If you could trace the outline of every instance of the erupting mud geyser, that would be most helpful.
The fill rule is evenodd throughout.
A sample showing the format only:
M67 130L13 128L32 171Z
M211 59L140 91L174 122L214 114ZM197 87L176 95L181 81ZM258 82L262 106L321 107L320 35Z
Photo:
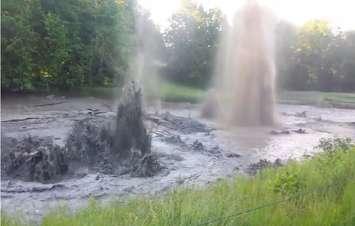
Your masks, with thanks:
M211 111L223 122L229 125L246 126L256 126L273 125L275 122L274 103L275 69L273 35L274 19L270 12L255 1L248 1L241 10L237 12L231 28L224 32L221 38L219 51L216 64L215 81L214 90L206 104L210 106L204 111ZM206 113L211 114L211 112Z

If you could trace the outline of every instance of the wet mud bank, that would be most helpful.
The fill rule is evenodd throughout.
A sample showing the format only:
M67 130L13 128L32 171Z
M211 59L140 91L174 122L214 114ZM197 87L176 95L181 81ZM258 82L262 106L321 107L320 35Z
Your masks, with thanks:
M91 98L69 98L58 104L46 105L48 99L40 97L31 101L16 100L5 104L7 108L2 116L2 156L8 156L2 162L2 172L13 172L2 175L1 188L2 208L10 213L21 212L31 220L38 221L45 213L59 205L65 205L74 210L86 205L90 196L100 200L124 199L129 196L160 194L177 186L204 185L220 179L243 173L252 174L265 166L277 166L285 163L289 159L302 159L318 151L315 147L321 138L336 137L348 137L355 138L355 110L317 108L309 106L278 105L280 123L277 127L245 128L241 127L227 130L206 119L199 117L199 106L184 105L172 106L167 104L157 114L150 110L141 116L147 132L138 133L135 137L143 136L149 150L145 150L139 142L133 141L123 144L112 138L117 136L115 128L118 118L116 114L118 107L106 100ZM127 145L130 154L126 156L112 152L117 145ZM16 172L6 169L22 165ZM14 155L20 162L10 160ZM121 121L128 122L129 118Z

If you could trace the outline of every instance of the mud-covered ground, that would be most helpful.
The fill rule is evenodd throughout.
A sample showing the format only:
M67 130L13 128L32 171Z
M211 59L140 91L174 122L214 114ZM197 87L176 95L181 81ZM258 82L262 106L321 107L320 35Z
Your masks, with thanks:
M148 130L152 132L152 152L156 154L163 169L156 175L152 177L133 177L128 174L119 176L107 174L95 173L85 168L76 171L74 175L58 182L44 184L36 182L25 182L13 179L2 179L1 186L2 209L10 213L20 212L24 214L30 219L37 221L49 210L60 205L66 205L74 210L86 204L90 196L101 200L123 199L133 195L142 195L159 194L177 186L186 185L204 185L214 181L240 173L253 173L253 164L263 159L285 162L289 159L299 159L307 157L317 151L315 147L321 138L336 137L349 137L355 139L355 110L345 109L325 108L297 105L279 105L278 109L280 125L274 128L232 128L227 129L199 116L199 106L187 104L164 104L161 109L149 109L145 119ZM2 136L19 138L29 136L52 137L57 145L64 145L66 138L75 122L89 117L93 119L108 119L114 117L116 105L113 101L94 98L69 98L50 96L44 97L29 96L25 97L5 97L2 102L1 128Z

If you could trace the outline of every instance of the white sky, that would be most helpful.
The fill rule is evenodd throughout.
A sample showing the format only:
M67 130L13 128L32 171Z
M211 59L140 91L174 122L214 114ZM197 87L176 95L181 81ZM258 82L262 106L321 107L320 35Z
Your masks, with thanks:
M345 30L355 30L355 0L259 0L259 2L266 5L273 10L278 17L288 21L296 25L301 25L305 22L312 19L321 19L326 20L331 23L335 27L340 27ZM180 0L138 0L141 6L151 12L151 16L154 22L163 27L168 25L168 19L180 6ZM238 9L246 0L193 0L196 2L201 4L207 8L212 7L218 7L231 19L236 9Z

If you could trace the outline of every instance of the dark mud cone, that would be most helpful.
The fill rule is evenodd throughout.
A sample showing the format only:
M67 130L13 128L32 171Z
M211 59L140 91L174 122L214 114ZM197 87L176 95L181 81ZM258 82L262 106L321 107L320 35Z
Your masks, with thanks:
M97 171L107 174L117 174L131 173L132 176L151 176L158 172L160 168L157 157L151 153L151 137L144 126L142 104L142 95L141 91L134 82L130 82L124 87L116 115L115 121L95 119L91 117L78 122L74 126L72 131L67 140L66 147L71 160L82 163L91 169Z
M137 154L141 157L151 152L151 138L146 129L144 125L143 119L142 100L142 96L141 89L137 87L136 82L130 82L124 87L122 96L117 111L116 127L114 139L114 150L118 152L120 159L127 159L132 157L132 150L137 150L141 153Z

